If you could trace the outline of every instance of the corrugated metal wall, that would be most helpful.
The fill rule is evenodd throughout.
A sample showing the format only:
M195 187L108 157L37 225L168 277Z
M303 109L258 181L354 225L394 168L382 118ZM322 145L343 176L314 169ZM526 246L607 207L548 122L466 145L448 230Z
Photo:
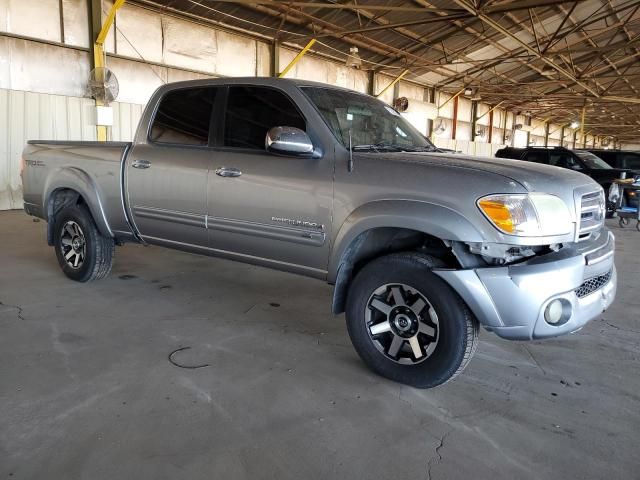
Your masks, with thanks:
M93 108L95 104L93 99L0 89L0 210L22 208L22 194L20 176L20 162L22 150L28 139L69 140L96 140L96 131L93 120ZM142 112L143 106L134 104L114 103L114 123L110 139L120 141L129 141L133 138L137 124Z

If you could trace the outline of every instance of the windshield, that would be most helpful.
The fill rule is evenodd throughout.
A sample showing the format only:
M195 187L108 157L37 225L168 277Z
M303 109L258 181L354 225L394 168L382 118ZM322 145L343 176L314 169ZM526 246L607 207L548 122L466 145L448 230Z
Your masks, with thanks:
M366 95L353 92L321 87L302 87L303 90L314 104L338 140L347 148L351 144L353 151L435 151L436 147L395 110L382 102ZM351 134L351 143L349 139Z
M576 155L586 164L588 168L593 169L612 169L612 167L603 160L597 156L592 153L583 151L575 151Z

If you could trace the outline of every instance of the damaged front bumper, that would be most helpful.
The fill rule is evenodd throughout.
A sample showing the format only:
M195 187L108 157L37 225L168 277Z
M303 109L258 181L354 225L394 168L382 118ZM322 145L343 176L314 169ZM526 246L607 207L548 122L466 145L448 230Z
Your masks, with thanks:
M613 302L616 293L617 277L614 262L615 239L612 233L604 228L597 237L559 251L533 258L525 262L503 267L492 267L461 270L433 270L443 279L462 297L484 327L504 338L516 340L528 340L558 336L578 330L591 320L599 316ZM551 324L545 314L556 299L558 305L562 305L562 319Z

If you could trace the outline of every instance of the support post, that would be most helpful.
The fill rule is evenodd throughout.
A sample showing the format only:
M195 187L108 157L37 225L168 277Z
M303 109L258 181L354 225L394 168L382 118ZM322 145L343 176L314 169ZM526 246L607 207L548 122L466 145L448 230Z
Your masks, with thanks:
M275 39L271 46L271 62L270 75L273 77L277 77L279 72L280 56L280 40Z
M546 122L545 123L545 129L544 146L547 147L548 147L549 134L549 128L550 126L548 121Z
M489 113L489 130L487 139L487 143L491 144L492 142L493 136L494 116L494 109L491 109Z
M507 123L507 121L508 111L504 108L503 120L501 125L502 129L502 133L501 144L504 145L506 144Z
M477 123L477 114L478 102L476 101L472 101L471 110L471 140L475 142L476 137Z
M562 125L561 130L561 136L560 143L560 147L564 147L565 129L565 127L566 126Z
M367 92L369 95L374 96L375 94L375 90L376 72L373 70L369 70L368 73L368 85Z
M584 130L586 111L586 104L584 104L582 110L581 116L580 131L580 135L583 146L586 146L584 145L586 141L584 134ZM575 144L574 147L575 149Z
M288 72L292 69L316 42L316 38L312 38L307 44L285 68L277 77L281 78L285 77Z
M435 103L435 88L425 88L424 93L424 100L428 103ZM427 119L427 137L431 138L433 133L433 123L434 123L433 119Z
M101 0L91 0L90 6L91 14L92 56L92 64L94 69L102 68L106 66L106 61L104 49L104 43L108 35L110 29L115 19L116 13L127 0L116 0L109 11L103 24L102 22ZM96 126L97 141L107 141L107 128L104 126ZM96 99L96 106L102 106L104 102Z
M574 129L573 134L572 149L575 149L576 145L577 134L578 132L579 131L575 130Z
M456 140L457 127L458 115L458 100L459 100L458 96L455 96L453 106L453 110L452 131L452 140Z

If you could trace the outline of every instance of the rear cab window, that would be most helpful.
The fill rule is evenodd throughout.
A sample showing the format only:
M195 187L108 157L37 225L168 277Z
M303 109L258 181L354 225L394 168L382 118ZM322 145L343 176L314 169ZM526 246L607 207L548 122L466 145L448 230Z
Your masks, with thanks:
M213 106L220 90L216 87L198 87L173 90L164 95L161 100L149 132L149 139L152 143L187 146L205 146L209 144Z

